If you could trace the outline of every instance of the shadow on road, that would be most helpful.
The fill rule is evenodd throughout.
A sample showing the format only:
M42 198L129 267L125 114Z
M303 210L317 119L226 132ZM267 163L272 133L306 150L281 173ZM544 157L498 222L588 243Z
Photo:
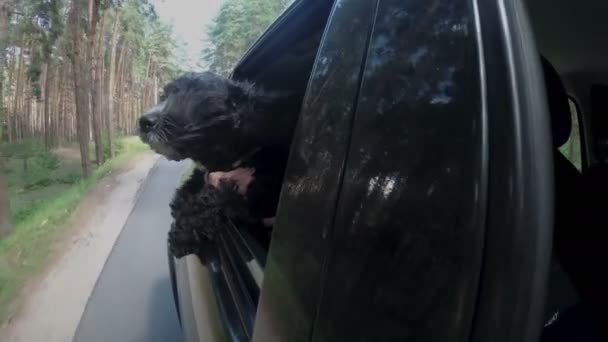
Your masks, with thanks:
M146 342L155 342L178 341L182 340L181 330L179 324L172 324L177 321L177 314L173 300L170 278L166 277L154 284L150 295L148 313L148 320L147 324L148 328L144 335L137 341ZM171 319L169 323L167 319L170 314L176 319Z

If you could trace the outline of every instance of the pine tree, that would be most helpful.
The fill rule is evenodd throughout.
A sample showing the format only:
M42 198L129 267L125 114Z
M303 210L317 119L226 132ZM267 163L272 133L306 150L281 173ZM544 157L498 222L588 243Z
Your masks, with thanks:
M9 22L13 4L12 1L4 0L0 0L0 119L3 119L6 112L3 93L4 86L5 58L6 48L8 43L9 31ZM4 158L0 152L0 237L6 236L11 231L10 208L9 195L4 170ZM2 124L0 124L0 146L3 134Z
M202 59L208 66L211 71L227 76L244 53L285 8L289 2L284 0L226 0L222 4L218 13L207 30L209 47L202 52Z

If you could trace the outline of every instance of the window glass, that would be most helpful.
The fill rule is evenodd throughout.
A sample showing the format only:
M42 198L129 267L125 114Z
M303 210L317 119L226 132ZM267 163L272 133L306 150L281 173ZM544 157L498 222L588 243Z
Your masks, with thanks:
M581 139L578 108L575 102L570 98L569 102L571 114L572 125L572 129L571 134L568 140L564 145L560 147L560 151L579 171L582 170L582 158Z

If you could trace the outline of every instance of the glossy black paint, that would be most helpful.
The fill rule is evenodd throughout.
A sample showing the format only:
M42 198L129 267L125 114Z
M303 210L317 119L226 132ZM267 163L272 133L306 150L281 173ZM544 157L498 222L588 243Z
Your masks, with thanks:
M369 46L351 141L327 266L321 303L316 321L313 341L468 341L476 299L484 236L486 185L485 113L482 109L476 29L472 3L467 0L408 0L380 0Z
M327 239L333 223L336 202L351 130L355 100L360 82L361 65L364 58L375 7L373 1L346 1L338 0L335 4L311 75L291 153L267 262L262 292L257 314L253 340L261 342L274 341L309 341L321 288L321 274L327 250Z

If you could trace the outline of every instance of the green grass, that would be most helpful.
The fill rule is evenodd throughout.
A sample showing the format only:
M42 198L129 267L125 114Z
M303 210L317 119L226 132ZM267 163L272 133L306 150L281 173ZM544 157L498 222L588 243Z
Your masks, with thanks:
M569 100L570 109L571 113L571 117L572 127L571 134L568 140L563 146L559 148L560 152L580 171L582 170L582 154L581 137L580 126L578 120L579 116L577 112L577 107L575 103L571 100Z
M11 195L19 197L18 201L12 201L18 209L12 210L15 216L13 233L0 241L0 323L5 320L13 300L26 281L42 269L54 243L59 238L66 227L65 223L77 206L83 196L102 178L137 154L147 150L147 146L142 143L137 138L131 137L120 140L122 147L116 157L108 161L93 171L90 178L76 180L73 184L55 183L33 190L29 196L33 197L29 207L27 198L21 195L26 190L19 190L18 182L13 179L13 185L10 189ZM66 167L60 167L64 171Z
M580 139L578 135L572 135L569 139L563 146L559 148L560 152L580 171L582 170L582 157L581 144Z

